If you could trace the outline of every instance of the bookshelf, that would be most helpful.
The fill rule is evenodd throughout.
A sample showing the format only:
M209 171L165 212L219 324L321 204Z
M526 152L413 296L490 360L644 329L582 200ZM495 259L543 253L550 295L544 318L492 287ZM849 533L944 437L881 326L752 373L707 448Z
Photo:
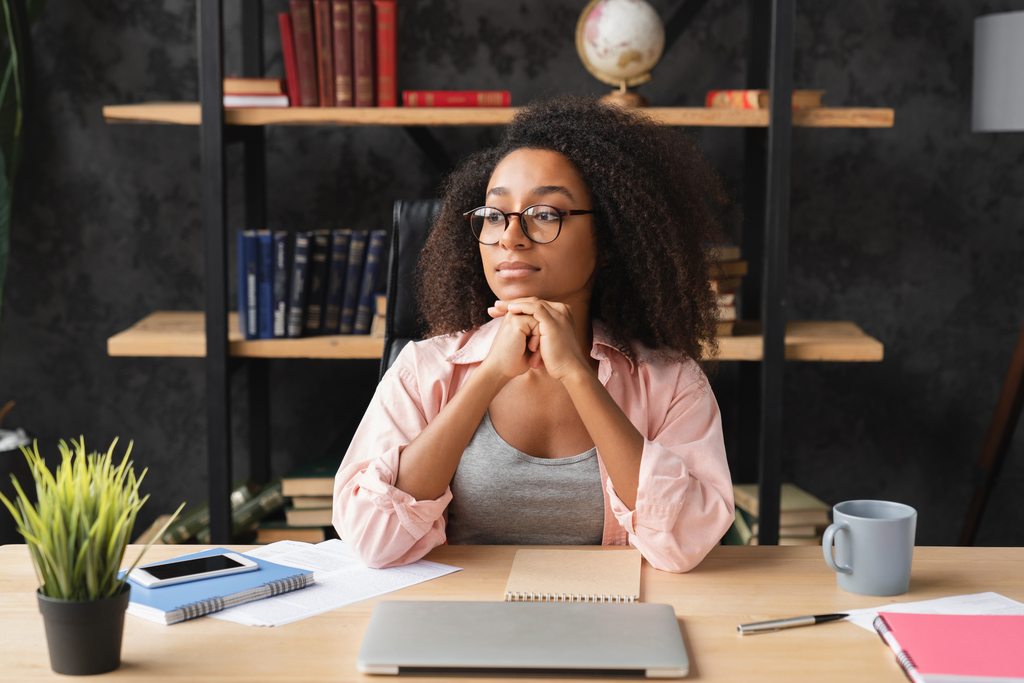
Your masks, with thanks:
M239 126L311 125L364 126L438 126L503 125L509 123L517 108L336 108L290 107L284 108L224 109L224 125ZM704 107L645 108L643 112L664 125L714 127L768 127L769 110L745 110L711 109ZM201 119L199 102L150 102L146 103L107 105L102 108L106 123L142 123L198 126ZM824 128L888 128L894 125L894 110L887 108L823 108L793 111L793 125L797 127Z
M205 312L155 312L107 340L110 356L204 358L207 394L207 452L212 542L229 542L231 466L231 372L241 364L247 370L248 382L251 477L269 474L269 360L283 358L376 358L383 342L373 338L329 337L287 340L243 340L229 312L226 148L239 143L244 151L245 225L265 225L266 166L264 132L267 126L397 126L414 132L428 127L505 125L515 109L336 108L224 109L221 103L224 68L223 0L205 0L197 7L200 102L155 102L105 105L102 116L111 124L185 125L198 127L201 158L200 183L205 279ZM878 362L884 357L883 344L849 321L788 321L785 299L792 128L892 128L896 114L885 107L834 107L792 111L795 0L749 0L751 34L746 87L771 89L768 110L713 110L700 107L649 108L644 111L665 125L743 128L745 144L743 251L746 259L756 266L743 285L744 314L761 322L737 322L736 336L720 339L720 360L740 362L741 452L756 454L762 516L758 541L763 544L777 543L785 361L840 362ZM263 2L250 0L241 3L242 76L262 76L263 52ZM692 2L676 1L666 25L677 35L702 2Z
M206 357L205 317L202 311L159 311L147 316L127 329L108 339L108 355L115 357ZM846 321L790 321L787 327L786 344L786 359L792 361L837 362L874 362L883 360L884 350L882 343L868 335L854 323ZM290 339L262 340L245 340L238 329L237 314L232 312L228 317L228 339L230 356L240 358L309 359L380 359L383 347L383 338L366 335L340 335ZM759 361L763 359L763 340L758 322L739 321L734 335L719 338L719 361Z

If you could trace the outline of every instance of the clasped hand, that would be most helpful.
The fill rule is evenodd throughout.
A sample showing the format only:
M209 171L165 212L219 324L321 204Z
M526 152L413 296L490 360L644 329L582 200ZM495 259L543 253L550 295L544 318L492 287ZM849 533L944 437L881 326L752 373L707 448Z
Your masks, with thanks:
M494 318L502 318L499 330L484 363L497 370L508 380L532 369L543 368L551 378L562 380L574 371L587 369L588 363L577 339L571 309L565 304L530 297L506 301L498 300L487 312Z

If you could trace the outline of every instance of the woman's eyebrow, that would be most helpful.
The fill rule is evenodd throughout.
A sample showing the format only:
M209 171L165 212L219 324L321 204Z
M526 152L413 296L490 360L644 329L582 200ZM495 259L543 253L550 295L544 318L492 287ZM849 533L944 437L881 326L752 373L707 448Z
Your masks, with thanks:
M565 196L569 199L575 201L574 195L565 186L548 185L550 186L539 186L532 189L530 194L534 196L543 196L551 194L561 194ZM498 186L490 189L487 193L486 197L495 196L506 196L510 193L508 189L502 186Z

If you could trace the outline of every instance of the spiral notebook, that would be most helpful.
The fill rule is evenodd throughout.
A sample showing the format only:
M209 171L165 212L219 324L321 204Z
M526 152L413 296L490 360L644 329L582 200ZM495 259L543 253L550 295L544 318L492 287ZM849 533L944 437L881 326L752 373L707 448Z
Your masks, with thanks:
M873 623L876 630L895 655L898 663L909 679L915 683L943 682L1024 681L1024 657L1021 653L1021 645L1024 641L1024 615L927 614L895 613L882 611Z
M303 588L314 583L313 572L279 564L255 557L245 555L259 564L259 570L152 588L146 588L129 578L131 590L127 613L160 623L171 624L198 617L248 602ZM215 548L181 556L175 559L186 559L228 552L227 548Z
M516 553L505 591L505 602L639 602L641 558L640 553L633 549L584 550L566 549L521 549Z

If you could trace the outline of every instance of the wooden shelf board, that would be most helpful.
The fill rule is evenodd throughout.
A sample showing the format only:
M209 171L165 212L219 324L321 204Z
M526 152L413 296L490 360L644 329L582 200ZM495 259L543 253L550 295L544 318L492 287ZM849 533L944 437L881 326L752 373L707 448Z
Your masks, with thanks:
M786 360L795 361L849 362L878 362L884 359L884 347L882 343L868 335L856 324L846 321L790 321L787 326L785 345ZM759 361L763 359L763 345L759 321L737 321L734 336L719 337L719 360L738 361Z
M108 339L108 355L124 357L206 357L205 318L203 312L158 311L149 315L127 329ZM262 358L353 359L380 359L383 348L383 338L366 335L337 335L290 339L260 340L244 340L239 329L237 313L230 313L228 323L230 356Z
M505 125L511 120L517 108L417 108L405 107L383 108L353 108L288 107L284 108L247 108L225 109L225 121L228 125L255 126L272 125L419 126ZM702 107L654 107L642 110L662 124L678 126L763 127L768 125L768 110L747 110L713 109ZM108 105L103 107L104 118L109 123L144 123L198 125L200 121L200 108L197 102L147 102L149 103ZM891 128L894 123L894 110L890 108L866 108L825 107L793 111L793 125L799 127L867 128Z
M122 357L206 357L204 315L200 312L181 312L159 311L146 317L128 329L108 338L108 355ZM884 354L884 346L850 321L814 322L789 322L786 343L786 358L795 361L861 362L882 361ZM380 359L383 349L383 339L364 335L344 335L272 340L243 340L238 327L237 314L231 312L228 323L230 355L238 357L332 359ZM741 321L736 324L737 335L719 338L719 361L757 361L762 359L762 341L756 322Z

